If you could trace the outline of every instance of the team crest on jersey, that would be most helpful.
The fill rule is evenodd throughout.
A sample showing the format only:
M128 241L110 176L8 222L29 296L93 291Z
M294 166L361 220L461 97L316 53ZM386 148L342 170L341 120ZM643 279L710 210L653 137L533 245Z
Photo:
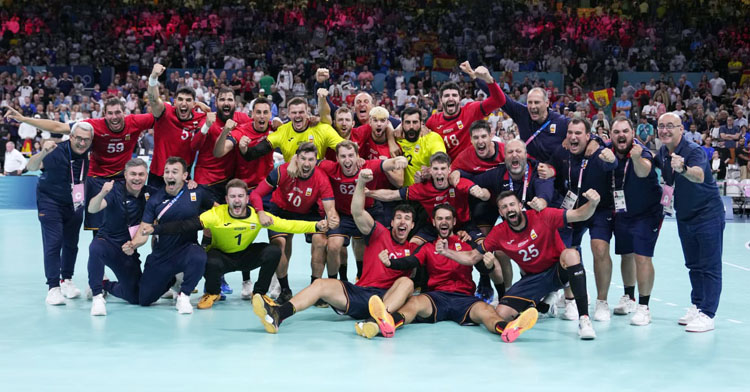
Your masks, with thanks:
M556 124L551 124L550 127L550 134L555 134L556 132Z
M252 230L256 229L256 225L253 223L250 224L250 229Z
M404 255L407 256L411 255L410 254L410 250L409 249L405 249L404 251Z
M458 130L463 129L464 126L461 120L460 119L457 123L458 129L460 129Z
M126 134L128 135L125 135L125 141L129 141L130 139L130 134Z
M314 142L314 137L313 135L309 135L308 137L308 141L310 142Z
M530 235L531 239L534 240L538 237L535 231L533 230L535 229L532 229Z
M196 200L197 202L197 197L196 192L191 192L190 195L191 201L195 202Z
M145 192L144 196L146 201L148 201L150 197L150 194L147 192Z
M305 192L305 196L311 196L312 192L312 188L308 187Z
M420 149L420 145L416 145L414 148L414 153L418 153Z
M455 246L456 251L461 251L462 249L461 245L458 243L456 243Z
M454 188L450 188L449 191L449 197L454 198L455 198L455 190Z

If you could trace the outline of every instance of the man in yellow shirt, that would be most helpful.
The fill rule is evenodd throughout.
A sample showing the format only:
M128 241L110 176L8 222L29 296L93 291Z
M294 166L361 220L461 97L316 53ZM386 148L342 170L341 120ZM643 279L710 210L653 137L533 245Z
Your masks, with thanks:
M226 204L216 206L200 215L188 220L160 224L153 227L153 234L173 234L185 231L196 231L202 229L211 229L212 241L208 251L205 272L205 292L198 304L198 309L207 309L220 299L221 289L221 277L226 273L236 271L250 271L260 267L259 277L252 292L263 295L267 292L273 275L277 268L281 255L280 249L267 243L253 243L263 227L254 209L248 205L248 187L241 179L233 179L226 185L227 191ZM315 222L282 219L267 213L274 221L265 228L279 232L296 233L314 233L328 230L326 220Z
M403 152L403 156L408 159L409 165L405 168L403 185L408 186L415 183L415 174L430 166L430 157L437 152L446 152L445 145L439 134L434 132L429 132L420 137L420 132L422 129L423 121L421 111L415 108L407 108L402 113L402 129L405 137L397 140Z
M243 158L249 161L261 157L279 147L287 163L294 156L298 148L302 143L311 142L317 147L318 151L317 159L321 159L325 156L327 149L335 150L336 145L344 139L330 125L320 122L313 126L309 123L308 103L302 98L292 98L287 105L291 121L281 126L262 141L242 154Z

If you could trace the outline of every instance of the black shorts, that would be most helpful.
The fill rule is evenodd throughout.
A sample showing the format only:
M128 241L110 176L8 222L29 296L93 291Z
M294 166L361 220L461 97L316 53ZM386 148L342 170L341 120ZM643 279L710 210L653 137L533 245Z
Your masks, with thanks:
M362 320L370 318L369 307L369 300L374 294L382 299L383 299L387 290L380 288L358 286L347 281L340 281L347 299L346 309L337 309L334 307L331 308L339 315L347 315L355 319Z
M593 216L588 220L584 222L578 222L573 224L572 242L573 246L580 246L584 235L588 229L590 233L590 237L592 240L597 239L605 241L609 243L612 237L614 230L614 215L613 211L605 209L600 210L596 210Z
M285 219L308 221L312 221L316 222L321 220L322 218L319 214L315 213L301 214L283 210L272 202L269 201L268 203L264 203L264 209L268 212L280 218ZM289 238L292 234L288 233L278 232L268 229L268 236L269 240L280 237ZM312 233L306 233L305 238L307 243L312 243ZM313 234L326 234L321 232L317 232Z
M84 222L84 230L99 230L103 224L105 215L103 211L93 214L89 213L87 208L91 199L101 191L104 183L114 180L117 182L124 181L123 173L118 174L110 177L87 177L85 184L85 192L86 206Z
M653 214L636 217L628 217L620 215L616 215L614 232L615 238L615 254L620 255L634 253L642 256L653 257L655 247L663 220L663 216L661 212Z
M469 318L469 314L472 307L477 303L483 301L475 296L457 293L442 291L431 291L421 294L428 298L431 302L433 311L430 317L424 318L417 316L416 322L433 323L441 321L450 320L462 325L477 324Z
M214 201L220 204L226 204L226 185L229 181L229 179L225 179L212 184L202 185L212 194Z
M508 306L512 308L520 313L530 307L535 306L548 294L565 287L568 282L567 272L559 262L542 272L534 274L524 274L505 294L498 303Z

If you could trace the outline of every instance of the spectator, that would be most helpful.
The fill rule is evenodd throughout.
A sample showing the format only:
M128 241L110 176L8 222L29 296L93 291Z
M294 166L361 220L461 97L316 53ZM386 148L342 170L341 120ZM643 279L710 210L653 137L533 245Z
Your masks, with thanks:
M15 148L15 144L11 141L7 141L6 146L5 157L4 159L3 174L7 176L16 176L21 175L24 171L26 167L27 161L23 154Z

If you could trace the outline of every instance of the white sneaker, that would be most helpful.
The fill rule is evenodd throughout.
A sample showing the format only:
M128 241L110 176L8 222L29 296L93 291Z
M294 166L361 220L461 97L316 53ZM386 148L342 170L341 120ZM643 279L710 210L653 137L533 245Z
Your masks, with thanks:
M632 325L639 326L645 326L651 323L650 310L647 305L637 305L635 312L629 323Z
M593 320L602 322L605 321L610 321L611 316L610 313L607 301L601 300L596 300L595 310Z
M556 291L550 293L544 298L542 302L549 304L549 311L545 313L539 313L538 317L541 319L544 318L553 318L557 317L558 313L557 303L558 301L558 292Z
M178 296L178 292L170 288L160 297L163 299L176 299Z
M580 317L579 322L579 326L578 331L579 337L583 340L592 340L596 338L596 334L593 327L591 320L588 316L585 315Z
M176 308L179 314L193 314L193 308L190 302L190 297L181 292L177 297Z
M562 293L559 290L554 293L558 296L557 298L556 307L560 309L564 309L566 306L564 291L564 289Z
M241 294L241 298L244 300L251 300L253 295L253 283L251 279L243 281L242 285Z
M65 298L62 293L60 287L54 287L48 291L46 299L46 303L50 305L65 305Z
M562 315L562 319L574 321L579 319L579 316L575 299L570 300L565 298L565 309Z
M697 316L692 319L687 325L685 329L688 332L706 332L714 330L714 320L699 310Z
M71 299L79 297L81 294L81 290L76 287L74 283L70 278L66 280L62 280L60 284L60 288L62 293L66 298Z
M688 308L687 312L683 317L678 320L678 324L683 325L687 325L694 319L698 316L699 312L695 304L690 306L692 307Z
M90 311L91 316L107 316L106 305L106 301L102 293L93 297L92 302L91 313Z
M614 308L613 312L617 315L625 315L636 311L637 306L637 302L629 297L628 295L623 295L620 299L618 303Z
M273 299L277 299L281 292L281 287L277 277L276 274L274 274L271 281L267 295Z

